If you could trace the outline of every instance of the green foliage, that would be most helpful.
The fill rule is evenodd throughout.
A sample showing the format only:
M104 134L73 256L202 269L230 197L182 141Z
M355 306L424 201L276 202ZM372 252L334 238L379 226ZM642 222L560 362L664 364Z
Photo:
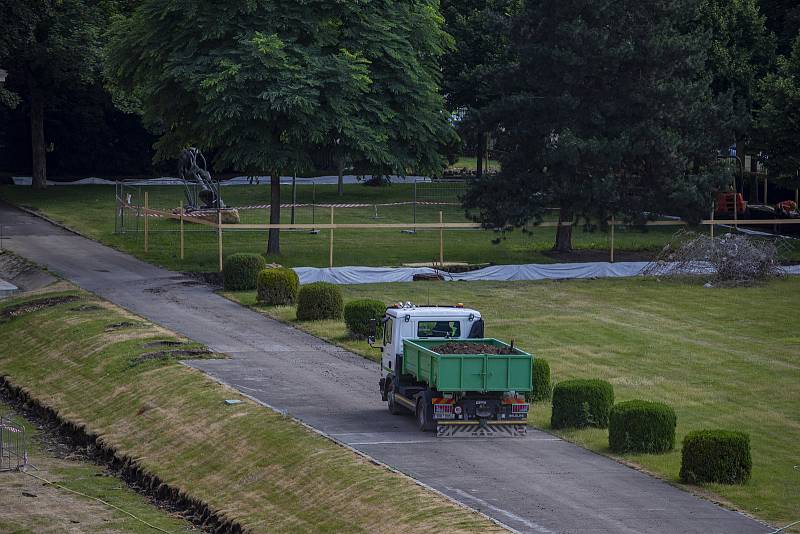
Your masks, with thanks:
M188 144L212 153L216 169L231 167L250 173L266 172L272 176L273 223L280 223L279 171L310 169L313 154L329 149L339 157L346 156L357 165L404 174L410 169L424 173L439 173L445 164L437 149L453 136L439 91L440 76L438 61L448 43L435 0L396 2L259 0L255 1L194 2L188 10L184 1L144 0L138 3L131 16L114 24L107 73L119 91L138 98L145 122L162 133L155 152L158 159L172 158ZM278 229L271 229L267 252L280 253Z
M470 153L482 153L486 148L484 134L495 130L503 118L493 110L496 103L507 91L508 77L516 60L514 50L510 45L512 24L520 9L520 0L442 0L441 9L445 22L445 29L454 39L454 47L443 58L442 65L444 76L444 91L449 109L461 112L458 129ZM474 169L477 163L473 163L469 168Z
M552 398L552 406L551 427L555 429L592 426L603 428L608 426L610 410L614 402L614 393L612 385L607 382L596 379L574 379L560 382L554 388Z
M35 188L44 188L46 184L46 139L44 135L44 122L50 105L66 95L66 88L91 85L99 80L100 64L103 48L103 36L106 22L119 6L114 2L97 2L86 0L0 0L0 17L3 21L3 30L0 34L0 67L8 71L7 79L0 91L0 103L13 108L23 100L30 115L30 146L33 157L33 184Z
M683 482L691 483L714 482L726 484L743 484L750 478L752 469L749 435L743 432L723 430L701 430L691 432L685 436L683 442L680 478Z
M759 0L760 10L766 17L766 22L767 28L777 36L778 54L785 55L791 52L792 46L794 40L800 27L800 4L792 0Z
M256 287L257 291L257 300L260 304L267 305L287 305L293 303L297 298L299 287L299 278L297 274L294 270L287 268L273 268L261 270L258 274Z
M800 166L800 117L800 33L797 34L790 56L778 58L778 69L764 78L758 88L761 107L757 114L757 120L760 136L766 142L768 157L768 166L771 177L779 177L784 184L791 187L800 187L800 177L796 174Z
M669 451L674 447L676 423L676 414L671 407L663 403L638 400L632 400L616 404L611 408L609 423L609 447L612 451L620 453L629 452L658 453Z
M759 12L759 2L755 0L701 0L700 5L700 23L710 31L711 41L708 55L707 68L712 77L711 87L714 94L725 100L732 112L731 125L737 132L737 139L741 140L750 127L752 120L752 106L758 80L765 75L774 64L775 56L775 36L766 29L766 18Z
M261 254L245 253L238 253L229 256L225 259L223 267L223 284L225 289L234 291L241 290L251 290L256 288L258 274L267 267L267 261Z
M374 319L379 321L383 316L386 310L386 306L382 301L371 299L359 299L347 303L344 308L344 319L351 336L358 338L364 338L371 334L369 327L370 321Z
M476 180L464 200L478 221L491 228L519 227L542 220L546 208L560 207L565 221L577 222L584 217L602 221L612 214L630 219L641 218L643 212L663 211L696 219L706 213L717 188L730 182L727 172L716 164L717 148L729 145L733 136L725 124L730 111L714 99L706 66L711 35L696 23L699 16L696 0L623 0L604 4L602 9L587 9L585 3L541 0L526 3L511 35L519 64L498 107L505 121L497 144L504 154L501 175Z
M340 289L336 286L332 284L323 282L316 282L310 284L304 285L300 288L297 300L297 319L301 321L305 321L329 319L341 319L343 312L343 298Z
M551 373L549 363L544 359L536 357L533 363L533 375L532 380L534 389L525 396L528 402L542 401L550 398L552 394Z

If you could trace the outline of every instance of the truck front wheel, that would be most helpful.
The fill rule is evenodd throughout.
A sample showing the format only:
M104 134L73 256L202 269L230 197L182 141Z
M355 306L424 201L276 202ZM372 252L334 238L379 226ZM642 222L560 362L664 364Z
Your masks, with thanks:
M428 403L426 403L424 398L420 398L417 402L416 407L416 417L418 426L421 431L429 431L433 430L435 426L431 418L430 407Z
M387 392L387 403L389 412L393 415L399 415L403 413L402 409L396 402L394 396L394 385L392 381L389 386Z

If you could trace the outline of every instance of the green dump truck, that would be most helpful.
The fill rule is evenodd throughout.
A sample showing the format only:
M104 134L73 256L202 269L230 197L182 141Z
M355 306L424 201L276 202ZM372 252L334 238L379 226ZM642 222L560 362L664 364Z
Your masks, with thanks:
M526 434L528 406L524 394L532 390L533 356L497 339L483 337L484 324L479 312L459 306L416 306L406 303L388 308L382 322L382 342L378 344L382 352L381 376L379 384L382 397L392 414L411 413L415 415L419 428L424 431L435 431L439 437L467 436L518 436Z

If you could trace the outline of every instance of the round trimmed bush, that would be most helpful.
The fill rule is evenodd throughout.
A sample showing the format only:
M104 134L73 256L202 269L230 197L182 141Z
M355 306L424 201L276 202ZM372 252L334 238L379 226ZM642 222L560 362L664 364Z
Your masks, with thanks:
M292 269L280 267L280 268L265 269L259 272L257 279L257 299L259 303L267 305L287 305L292 303L296 300L299 288L299 278L296 272Z
M297 299L297 319L303 321L329 319L341 319L343 311L343 299L340 289L336 286L332 284L324 282L316 282L310 284L301 286Z
M541 358L534 358L533 365L533 375L532 380L534 389L525 396L528 402L542 401L550 398L552 393L552 389L550 369L549 363L545 360Z
M620 453L627 452L658 453L669 451L674 447L676 422L676 414L671 407L663 403L638 400L632 400L613 405L609 420L609 447L612 451Z
M607 382L596 379L575 379L557 383L553 391L552 404L551 427L555 429L592 426L603 428L608 426L609 413L614 402L614 394L612 385Z
M225 290L249 290L256 289L257 277L259 272L266 268L267 262L265 258L259 254L251 253L236 253L226 258L223 267L223 282Z
M750 478L752 469L749 435L743 432L723 430L694 430L686 435L683 441L680 479L684 482L690 483L713 482L728 484L743 484Z
M344 308L344 320L351 335L358 338L364 338L370 335L370 330L369 326L372 319L379 320L382 318L386 310L386 305L381 301L370 299L362 299L348 302Z

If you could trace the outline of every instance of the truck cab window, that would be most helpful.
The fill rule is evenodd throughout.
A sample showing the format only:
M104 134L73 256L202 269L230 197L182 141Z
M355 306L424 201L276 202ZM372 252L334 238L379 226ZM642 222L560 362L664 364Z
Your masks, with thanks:
M461 336L459 321L421 321L418 323L417 334L417 338L457 338Z

